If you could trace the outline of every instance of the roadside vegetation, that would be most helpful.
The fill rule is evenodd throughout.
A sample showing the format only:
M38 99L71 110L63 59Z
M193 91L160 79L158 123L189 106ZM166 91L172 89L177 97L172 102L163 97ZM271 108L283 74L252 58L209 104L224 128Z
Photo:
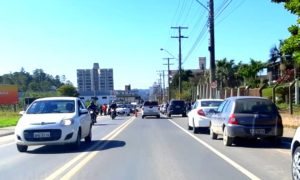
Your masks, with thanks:
M18 112L10 111L3 111L1 112L0 110L0 128L5 127L14 126L16 125L18 120L20 117L19 113Z

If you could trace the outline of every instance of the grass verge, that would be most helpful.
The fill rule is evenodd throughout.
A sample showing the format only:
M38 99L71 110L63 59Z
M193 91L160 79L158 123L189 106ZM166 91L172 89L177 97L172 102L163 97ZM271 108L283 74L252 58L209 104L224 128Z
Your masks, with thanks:
M17 112L13 112L7 111L5 112L0 112L0 128L4 127L15 126L17 124L18 120L20 117L20 116Z

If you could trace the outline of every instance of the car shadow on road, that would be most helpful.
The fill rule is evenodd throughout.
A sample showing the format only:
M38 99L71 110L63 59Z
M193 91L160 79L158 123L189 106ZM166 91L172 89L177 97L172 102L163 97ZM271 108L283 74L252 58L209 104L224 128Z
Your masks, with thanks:
M56 154L75 153L87 152L102 151L107 150L115 148L120 148L125 146L126 144L126 142L125 141L115 140L95 140L89 143L83 142L81 142L80 148L75 148L69 145L53 145L41 146L37 148L34 148L34 146L32 146L34 149L26 151L28 152L26 153L37 154ZM29 147L30 149L31 147L31 146Z
M148 117L144 117L144 119L169 119L169 118L161 116L159 117L161 118L158 118L154 116L146 116Z
M232 146L234 147L249 148L254 148L271 149L290 149L290 144L285 142L286 141L281 140L280 142L276 142L276 143L266 139L254 139L240 138L236 138L234 141ZM221 137L217 139L223 142L223 138Z
M120 124L110 123L96 123L92 126L103 126L114 125L118 125Z

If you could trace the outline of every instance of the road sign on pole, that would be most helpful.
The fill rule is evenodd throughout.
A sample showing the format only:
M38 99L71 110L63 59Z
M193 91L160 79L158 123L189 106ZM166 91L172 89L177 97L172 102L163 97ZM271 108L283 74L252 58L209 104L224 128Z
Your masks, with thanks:
M217 82L215 81L211 83L211 88L215 89L216 87L217 89Z

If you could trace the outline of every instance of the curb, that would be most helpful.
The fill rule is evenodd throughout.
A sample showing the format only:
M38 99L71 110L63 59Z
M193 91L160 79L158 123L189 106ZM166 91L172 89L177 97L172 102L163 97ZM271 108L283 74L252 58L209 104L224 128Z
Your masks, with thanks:
M8 133L4 133L0 134L0 137L11 135L15 134L13 133L15 132L6 132Z

